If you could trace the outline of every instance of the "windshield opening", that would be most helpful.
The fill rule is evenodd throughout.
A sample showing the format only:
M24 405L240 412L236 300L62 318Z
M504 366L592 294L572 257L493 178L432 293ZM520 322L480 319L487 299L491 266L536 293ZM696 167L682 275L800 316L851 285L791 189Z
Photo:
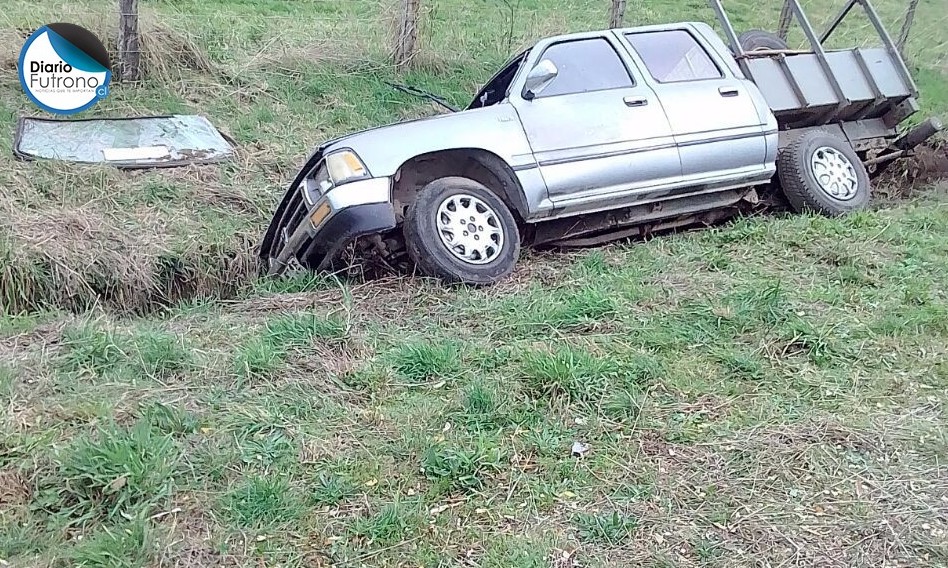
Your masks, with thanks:
M510 60L504 66L480 91L468 107L468 109L480 108L490 106L498 103L503 100L506 96L511 83L516 75L529 50L528 49L521 52Z

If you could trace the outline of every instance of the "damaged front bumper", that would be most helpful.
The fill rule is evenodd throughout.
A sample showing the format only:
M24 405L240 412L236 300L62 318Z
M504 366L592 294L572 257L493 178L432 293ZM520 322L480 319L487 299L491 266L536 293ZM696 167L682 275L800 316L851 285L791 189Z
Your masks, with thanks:
M318 182L325 166L321 160L311 170L315 174L298 176L279 205L261 244L260 255L266 274L273 276L305 269L320 271L327 269L341 250L354 239L361 236L389 231L396 227L395 213L391 199L392 178L386 177L359 179L336 186L324 180L321 186Z

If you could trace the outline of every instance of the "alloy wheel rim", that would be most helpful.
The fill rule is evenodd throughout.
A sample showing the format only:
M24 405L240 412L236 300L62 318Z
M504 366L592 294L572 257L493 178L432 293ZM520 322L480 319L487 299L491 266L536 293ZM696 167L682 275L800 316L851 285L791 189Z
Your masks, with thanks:
M821 191L831 198L840 201L847 201L852 199L857 195L859 183L855 168L847 156L835 148L824 146L816 149L810 157L810 170Z
M505 235L498 215L492 208L479 198L469 194L455 194L444 199L437 209L436 220L437 229L441 242L452 255L467 263L477 265L487 264L499 257L504 244Z

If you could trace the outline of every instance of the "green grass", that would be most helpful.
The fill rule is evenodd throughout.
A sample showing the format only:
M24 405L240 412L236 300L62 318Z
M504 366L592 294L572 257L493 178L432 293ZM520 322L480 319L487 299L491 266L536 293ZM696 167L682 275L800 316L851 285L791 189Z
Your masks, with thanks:
M425 342L421 340L415 340L401 344L392 350L389 356L393 370L400 376L410 381L419 381L444 377L459 371L460 362L458 348L454 342L443 341L439 342Z
M407 566L564 567L786 565L821 557L846 566L945 566L945 394L948 383L948 202L943 184L849 217L777 216L739 219L724 226L574 252L526 252L516 278L490 289L462 289L409 278L355 284L316 274L275 281L255 278L254 247L285 182L314 144L349 131L431 112L427 104L393 90L384 81L398 80L439 92L460 106L512 51L545 34L604 26L606 1L430 2L418 67L398 73L387 62L386 12L372 2L189 0L142 3L151 74L141 86L118 86L90 115L199 112L240 142L240 160L229 164L138 173L51 163L5 162L0 176L0 560L12 566ZM114 4L98 0L44 5L16 0L0 14L1 150L9 152L16 115L33 112L9 64L21 40L14 30L52 21L84 22L106 39L114 36ZM923 0L908 50L927 114L948 110L943 8ZM649 0L628 8L629 24L710 17L705 3ZM740 29L776 23L778 8L737 0L727 5ZM875 1L892 32L904 3ZM814 21L825 22L833 6L806 2ZM857 26L843 29L847 42L864 31ZM589 446L581 457L570 453L575 441Z
M339 342L345 338L346 324L336 316L325 317L308 312L274 318L267 322L262 332L247 338L235 354L233 367L236 374L244 378L260 378L269 376L281 369L292 351L304 351L312 347L316 341Z
M948 448L938 430L948 371L944 363L948 299L941 284L948 269L948 204L942 187L916 200L839 219L797 216L746 219L724 227L577 252L530 255L528 267L559 274L556 282L463 291L407 281L395 292L388 282L317 287L312 292L261 290L232 303L187 302L153 317L39 315L4 319L4 349L12 349L1 383L11 402L0 440L0 494L0 558L15 564L144 565L187 554L209 565L230 559L238 565L275 564L303 566L324 553L349 564L372 559L383 565L441 563L470 555L483 565L545 566L553 558L572 558L588 566L718 564L737 546L756 561L792 561L797 550L775 545L760 535L790 531L806 553L843 553L883 519L898 520L879 546L861 551L867 565L883 563L897 538L916 566L940 566L946 558L937 511L946 486L938 472ZM555 311L510 310L511 306L543 306L572 288L580 298L606 297L611 307L548 334L519 333ZM863 278L842 277L839 267L858 269ZM574 441L589 445L582 456L570 454ZM388 317L391 303L399 302L400 321ZM704 260L712 253L725 261L712 268ZM61 537L67 529L84 535L80 541ZM761 512L747 519L747 502Z
M613 511L612 514L597 514L579 513L574 520L583 540L602 543L609 545L620 545L633 536L635 530L638 526L638 522L633 519L622 516L618 511Z
M287 523L298 520L303 511L300 498L286 480L278 477L252 477L242 483L224 496L221 508L225 515L238 526L246 528L267 527L280 523Z
M195 365L195 357L189 346L181 337L145 324L131 332L112 329L89 320L68 328L63 337L63 352L58 365L64 373L106 379L122 376L134 380L142 379L167 380L193 369Z
M41 510L49 514L52 522L85 525L134 518L142 520L162 507L172 491L179 451L172 437L154 431L148 423L141 422L129 429L113 426L99 429L94 435L84 436L76 440L53 459L57 466L47 478L39 480L35 504Z
M89 115L202 113L240 143L242 162L125 176L108 168L51 163L15 164L0 171L5 220L0 226L0 297L12 312L57 306L80 311L99 305L142 313L198 294L216 297L240 295L264 288L321 286L320 279L283 284L257 282L254 249L290 174L316 143L356 130L434 112L428 103L392 89L386 81L405 82L440 93L458 106L465 106L477 90L513 52L548 34L602 28L606 23L606 0L515 2L485 0L472 4L451 0L431 6L425 18L422 48L416 67L398 73L388 61L390 5L380 12L372 2L355 1L335 6L316 0L305 2L266 2L259 6L235 2L159 2L142 7L148 80L136 87L118 85ZM41 8L23 0L16 0L0 19L11 48L1 54L0 89L5 95L0 120L11 140L17 115L34 111L22 92L14 70L19 32L55 18L82 23L104 38L115 37L114 5L102 0L90 0ZM943 34L946 17L935 1L921 2L906 53L922 93L920 118L948 112L948 92L944 89L948 54ZM524 334L576 328L609 321L614 293L637 294L635 286L606 291L595 285L568 299L559 290L513 333ZM715 21L705 3L647 0L626 13L627 25L683 20ZM756 27L775 28L778 5L762 8L742 0L727 4L738 31ZM867 45L874 40L865 20L858 17L840 29L836 46ZM883 0L874 3L892 33L896 35L905 3ZM809 15L819 29L834 13L829 3L805 2ZM594 258L583 270L592 275L609 268ZM789 42L802 46L803 34L794 26ZM722 257L714 252L705 261L721 269Z

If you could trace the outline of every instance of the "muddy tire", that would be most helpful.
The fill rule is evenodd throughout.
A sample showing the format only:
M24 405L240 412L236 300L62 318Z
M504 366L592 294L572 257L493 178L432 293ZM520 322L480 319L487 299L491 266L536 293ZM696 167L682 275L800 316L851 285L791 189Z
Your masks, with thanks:
M866 168L848 142L825 132L816 130L805 132L780 151L777 158L777 175L784 194L791 205L797 212L815 212L827 216L838 216L862 209L867 206L870 200L871 187Z
M738 41L745 51L751 51L769 49L775 49L780 50L789 48L788 44L776 34L762 30L750 30L739 35Z
M446 177L432 181L422 189L408 209L404 223L404 234L409 256L422 273L448 282L478 285L487 285L497 282L512 272L519 258L520 250L520 235L516 221L505 203L485 186L471 179L460 177Z

